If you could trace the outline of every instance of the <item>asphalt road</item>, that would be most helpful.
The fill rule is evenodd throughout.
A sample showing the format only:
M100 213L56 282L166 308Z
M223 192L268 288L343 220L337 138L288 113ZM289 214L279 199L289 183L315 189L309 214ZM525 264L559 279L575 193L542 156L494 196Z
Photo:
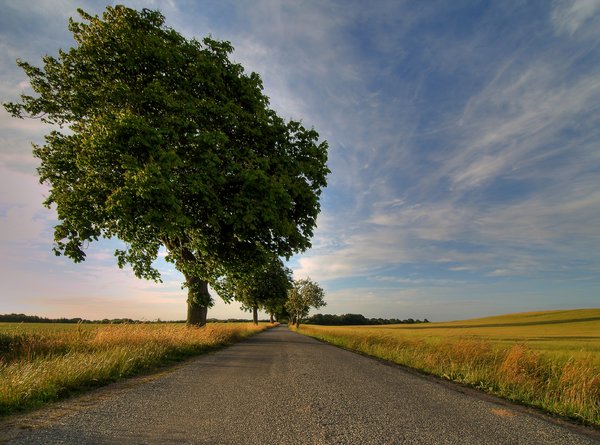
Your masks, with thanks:
M217 352L196 358L161 374L128 380L61 403L56 406L0 423L0 441L13 444L310 444L561 444L600 444L598 431L571 425L462 387L327 345L279 327Z

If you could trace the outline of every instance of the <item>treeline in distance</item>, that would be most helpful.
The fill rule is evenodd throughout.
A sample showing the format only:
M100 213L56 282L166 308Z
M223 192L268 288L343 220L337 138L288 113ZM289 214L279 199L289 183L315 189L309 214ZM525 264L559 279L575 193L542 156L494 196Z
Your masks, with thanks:
M430 322L426 318L422 320L417 320L410 318L402 320L400 319L367 318L360 314L344 314L340 315L324 314L315 314L304 321L308 324L323 325L375 325L398 324L405 324L426 323Z
M13 313L11 314L0 314L0 322L9 322L42 323L65 323L106 324L144 323L184 323L187 321L183 320L167 321L158 319L153 321L143 321L127 318L91 320L80 318L49 318L33 315L17 314ZM245 322L250 322L253 320L245 319L230 319L224 320L212 319L208 319L207 322L218 323L225 323L230 322L234 323ZM269 322L269 320L258 320L261 322Z

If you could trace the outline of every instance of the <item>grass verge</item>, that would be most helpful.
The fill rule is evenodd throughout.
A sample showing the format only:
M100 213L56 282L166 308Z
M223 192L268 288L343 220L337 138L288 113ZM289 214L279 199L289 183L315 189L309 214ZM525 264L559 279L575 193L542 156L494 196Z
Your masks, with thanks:
M201 329L178 324L79 325L75 329L71 326L61 328L54 325L25 325L21 327L4 325L0 333L0 416L40 406L82 390L103 385L157 366L176 361L230 344L266 329L268 324L232 323L228 324L209 324Z
M541 348L538 343L548 330L547 323L543 323L535 330L529 319L527 327L531 340L527 336L515 337L520 321L512 315L509 329L513 334L512 340L503 334L505 326L501 320L494 319L489 331L484 333L485 323L462 323L461 327L444 324L433 323L415 328L397 327L334 327L303 325L297 332L314 337L340 347L387 360L431 374L468 385L519 403L540 408L551 413L577 420L583 423L600 426L600 356L597 351L599 337L590 339L588 334L578 349L574 350L574 332L581 328L577 320L568 322L561 321L561 339L565 338L565 349L561 349L559 336L549 336ZM579 322L587 325L592 322L588 317ZM480 332L476 336L472 329L474 325ZM596 330L596 336L600 336L600 330ZM451 336L448 329L454 329Z

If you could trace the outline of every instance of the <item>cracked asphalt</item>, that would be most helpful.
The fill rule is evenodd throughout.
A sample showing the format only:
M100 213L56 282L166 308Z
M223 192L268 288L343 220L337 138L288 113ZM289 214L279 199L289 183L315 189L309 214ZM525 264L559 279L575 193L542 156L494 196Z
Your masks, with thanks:
M561 444L599 444L600 440L598 429L574 425L466 388L328 345L290 331L285 327L277 327L219 351L198 357L160 373L127 380L31 413L0 422L0 442L14 444L360 444Z

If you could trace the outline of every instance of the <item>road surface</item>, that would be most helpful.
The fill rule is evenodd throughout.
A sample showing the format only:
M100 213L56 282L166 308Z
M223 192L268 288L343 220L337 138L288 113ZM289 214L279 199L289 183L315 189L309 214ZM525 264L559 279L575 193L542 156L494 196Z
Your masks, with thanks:
M598 430L570 425L459 386L330 346L279 327L217 352L195 358L158 375L130 379L36 412L0 423L0 442L15 444L305 444L557 444L600 444Z

